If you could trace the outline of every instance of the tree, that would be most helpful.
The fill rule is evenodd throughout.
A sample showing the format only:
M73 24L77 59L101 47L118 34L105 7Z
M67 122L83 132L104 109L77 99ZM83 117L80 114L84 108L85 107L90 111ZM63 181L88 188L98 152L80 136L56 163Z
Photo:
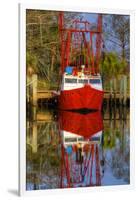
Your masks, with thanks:
M27 14L26 19L27 19L26 30L27 38L26 36L27 41L26 46L27 44L27 52L29 52L29 57L35 57L37 61L37 73L39 77L39 80L46 80L43 82L51 82L51 78L54 72L58 70L56 69L59 62L59 56L58 27L58 12L49 11L35 10L27 10ZM54 78L52 81L54 82ZM28 63L28 58L27 61Z
M104 56L103 61L102 59L101 66L102 74L108 78L110 78L117 77L118 75L123 73L124 71L124 67L125 69L126 62L121 60L120 59L116 53L114 52L108 52L110 53L105 53Z
M59 12L55 11L33 10L28 9L30 10L27 10L26 21L27 21L26 28L26 41L27 51L30 58L35 58L37 61L37 67L36 65L39 82L38 84L42 83L41 84L41 88L44 84L46 87L50 87L47 85L54 85L58 86L59 80L60 54L60 41L59 37L58 20ZM78 18L80 14L80 13L65 12L64 21L65 25L70 25L72 20L77 16ZM27 65L28 67L30 61L29 61L27 57Z
M130 36L130 17L126 15L117 15L113 14L115 15L105 15L104 18L104 23L103 27L104 33L104 41L108 50L114 49L119 56L122 61L127 61L129 64L129 58L130 46L129 42Z
M126 62L125 60L121 60L117 54L116 52L106 52L106 54L105 52L101 61L100 66L102 74L104 85L104 86L108 88L110 87L111 92L112 91L117 89L117 81L120 75L124 74L124 71L126 66Z

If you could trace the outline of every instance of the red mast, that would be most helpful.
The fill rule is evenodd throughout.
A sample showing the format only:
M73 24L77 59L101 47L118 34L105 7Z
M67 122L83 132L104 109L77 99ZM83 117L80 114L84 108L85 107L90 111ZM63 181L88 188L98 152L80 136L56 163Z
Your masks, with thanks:
M99 73L99 67L100 61L101 49L102 37L102 33L101 35L102 31L102 15L100 14L98 15L97 24L97 30L98 30L100 34L97 34L96 43L96 64L95 65L96 73Z
M74 159L74 152L71 153L73 154L68 155L65 148L63 144L61 146L62 155L61 160L61 175L60 188L80 187L85 186L100 186L101 184L100 164L99 158L98 145L91 144L89 147L89 154L86 156L85 157L82 164L77 163ZM95 170L94 166L95 164L96 168ZM95 181L94 179L95 176Z
M61 72L63 75L66 66L70 65L74 65L79 68L82 63L86 66L88 73L93 74L93 75L98 73L99 71L100 56L101 52L101 48L102 36L101 37L102 31L102 16L100 13L98 16L96 29L93 29L91 24L87 21L78 20L74 20L69 28L65 26L64 19L64 13L60 11L59 16L59 30L60 34L61 52ZM83 53L83 62L81 58L80 58ZM85 53L81 52L85 50ZM76 59L79 58L79 61ZM94 43L96 43L95 47ZM93 41L96 40L95 42Z

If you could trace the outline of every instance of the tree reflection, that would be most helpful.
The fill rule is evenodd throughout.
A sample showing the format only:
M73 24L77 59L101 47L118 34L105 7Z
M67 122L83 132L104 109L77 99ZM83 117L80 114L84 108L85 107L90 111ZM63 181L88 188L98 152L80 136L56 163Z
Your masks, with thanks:
M104 146L103 144L105 154L105 158L107 162L107 166L110 165L110 168L111 166L113 176L117 179L121 179L125 182L123 183L129 184L130 180L130 160L129 133L129 114L128 110L124 110L122 114L126 117L125 118L119 117L118 120L114 118L112 118L109 122L108 120L108 124L104 123L105 124L106 124L104 128ZM119 111L116 110L117 115ZM113 124L117 124L115 126L111 125ZM113 122L116 121L116 123ZM108 151L108 156L107 154Z
M34 189L53 188L57 188L59 184L60 166L60 150L59 139L58 126L57 122L51 120L52 113L45 113L49 115L49 118L47 118L47 121L40 121L38 120L34 122L30 122L30 128L28 129L27 138L27 154L26 152L27 158L27 189ZM34 137L33 139L34 133L33 134L34 128L34 126L37 126L37 129L35 129L35 134L37 134L37 138L35 135L36 142L35 140L35 150L38 149L36 150L38 151L34 151Z

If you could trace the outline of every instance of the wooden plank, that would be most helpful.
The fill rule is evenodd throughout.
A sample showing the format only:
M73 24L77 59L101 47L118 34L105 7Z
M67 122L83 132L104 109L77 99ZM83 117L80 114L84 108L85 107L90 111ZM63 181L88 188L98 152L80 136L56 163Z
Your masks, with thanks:
M32 101L33 106L37 106L37 76L38 75L34 74L32 76L32 82L33 80L32 85L32 99L33 103Z
M37 98L40 99L48 99L53 97L54 90L49 90L41 89L43 90L38 90L37 93Z
M44 90L38 90L37 93L37 98L40 99L48 99L53 97L53 95L54 91L52 90L48 90L42 89ZM109 99L111 94L110 91L104 91L104 99ZM112 95L115 95L117 100L119 97L120 99L120 91L115 91L117 92L112 92ZM129 98L129 92L127 92L126 97Z
M49 113L43 114L45 113L37 113L37 121L42 121L51 122L53 119L52 115Z
M53 97L52 93L37 93L37 98L40 99L48 99Z

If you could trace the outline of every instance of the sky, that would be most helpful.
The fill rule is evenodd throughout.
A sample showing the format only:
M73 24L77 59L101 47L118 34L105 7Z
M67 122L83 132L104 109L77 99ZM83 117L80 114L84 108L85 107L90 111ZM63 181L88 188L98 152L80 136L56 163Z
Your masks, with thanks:
M114 37L109 38L109 35L108 37L108 41L107 38L107 33L105 32L102 37L103 37L105 47L105 51L113 51L119 54L120 54L121 49L119 45L116 44L119 43L119 41ZM94 13L80 13L83 17L83 19L89 21L87 22L94 23L94 25L97 21L97 17L98 15ZM104 13L103 18L103 22L104 26L109 33L112 32L112 28L110 24L109 25L109 21L106 21L110 18L108 17L112 15L111 14L107 14L105 15ZM114 33L114 36L116 36L116 33ZM125 16L128 17L130 16Z

